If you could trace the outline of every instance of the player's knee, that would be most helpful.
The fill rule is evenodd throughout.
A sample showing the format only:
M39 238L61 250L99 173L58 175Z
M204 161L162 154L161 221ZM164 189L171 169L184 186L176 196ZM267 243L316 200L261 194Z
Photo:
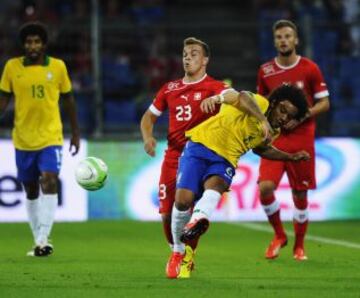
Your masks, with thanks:
M44 193L56 193L57 191L57 178L58 177L54 176L47 175L41 178L41 186Z
M260 198L266 198L270 196L274 195L275 187L274 183L269 181L263 181L265 182L260 182L259 185Z
M184 211L188 210L191 206L191 203L187 202L189 201L183 200L178 200L180 201L176 201L175 204L176 208L180 211Z
M194 200L194 194L192 191L185 189L179 189L176 191L175 200L175 205L178 210L183 211L187 210L191 207Z
M303 199L307 199L307 191L305 190L297 191L299 190L292 190L293 198L301 199L305 200Z

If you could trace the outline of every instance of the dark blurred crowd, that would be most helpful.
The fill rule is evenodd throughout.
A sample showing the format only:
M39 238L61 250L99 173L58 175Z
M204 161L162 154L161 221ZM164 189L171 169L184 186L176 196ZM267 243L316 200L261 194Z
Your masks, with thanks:
M172 36L167 29L173 20L167 18L167 8L179 1L159 0L98 0L100 11L100 62L105 121L115 125L119 124L136 123L158 89L166 82L182 75L181 54L181 39L176 40L178 44L175 51L170 45ZM259 63L267 60L275 55L273 47L271 27L272 23L281 18L288 18L296 21L299 26L302 43L300 53L305 51L305 43L310 44L312 58L319 64L330 86L331 100L340 108L336 111L342 111L344 104L348 107L360 105L359 77L360 31L359 13L360 0L258 0L251 1L257 25ZM10 57L20 53L17 38L17 31L21 24L27 21L39 20L48 25L50 35L49 54L63 58L67 63L80 107L80 120L86 125L92 112L90 103L94 100L92 61L94 61L91 52L92 32L91 26L92 0L2 0L0 19L0 61L1 65ZM210 0L221 5L235 5L237 1L225 1ZM307 24L311 27L310 34L306 29ZM200 1L204 6L207 1ZM204 15L204 22L209 21Z

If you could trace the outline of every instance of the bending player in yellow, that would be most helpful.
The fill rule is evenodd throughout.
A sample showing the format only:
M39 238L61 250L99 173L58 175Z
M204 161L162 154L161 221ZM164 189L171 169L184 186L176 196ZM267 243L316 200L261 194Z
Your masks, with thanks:
M180 159L177 180L177 187L175 201L172 214L172 231L174 242L174 248L171 259L172 278L190 278L192 258L185 257L185 243L200 236L208 229L210 217L224 192L228 191L240 156L252 149L257 154L265 158L279 160L305 160L309 158L308 152L301 151L291 154L278 150L270 145L271 138L279 134L279 129L291 120L303 118L307 111L307 106L304 94L300 89L289 85L283 85L275 90L269 97L269 101L260 95L244 92L228 91L222 96L211 97L203 101L201 108L206 112L212 111L217 104L222 104L220 112L187 132L186 135L189 139ZM186 222L193 202L198 199L190 220Z
M22 183L25 189L27 199L25 203L35 243L34 249L27 254L31 256L47 256L53 253L53 247L48 240L54 220L55 212L58 202L58 175L61 165L63 137L62 126L59 107L59 97L64 100L65 108L69 116L72 133L70 150L74 148L73 155L78 152L80 139L74 99L70 80L68 76L67 69L63 61L46 55L45 53L48 37L46 29L41 23L26 23L20 30L19 37L24 48L25 56L13 58L7 61L0 81L0 115L4 112L11 98L14 97L15 105L15 118L12 136L16 152L16 164L18 172L18 178Z

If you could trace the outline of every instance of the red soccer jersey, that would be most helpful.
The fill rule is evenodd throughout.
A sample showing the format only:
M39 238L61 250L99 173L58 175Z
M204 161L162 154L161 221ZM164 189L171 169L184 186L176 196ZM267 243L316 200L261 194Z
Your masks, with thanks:
M151 112L157 116L160 116L167 108L169 111L168 142L168 148L166 152L166 157L177 159L180 155L186 142L185 131L195 126L210 117L214 115L214 113L205 114L200 109L200 102L204 99L221 93L229 88L222 82L214 79L207 75L198 81L190 83L184 83L182 79L177 80L166 83L159 91L149 108ZM217 114L220 104L216 112Z
M314 100L329 96L329 93L322 74L317 64L310 60L310 59L299 56L297 60L293 65L285 67L278 64L275 59L272 60L262 65L259 70L257 84L258 93L266 96L270 94L272 90L284 83L289 83L297 86L305 92L309 107L314 106ZM314 138L315 134L315 122L313 118L311 118L300 125L289 133L283 131L282 135L292 134L294 136L299 135L297 136Z

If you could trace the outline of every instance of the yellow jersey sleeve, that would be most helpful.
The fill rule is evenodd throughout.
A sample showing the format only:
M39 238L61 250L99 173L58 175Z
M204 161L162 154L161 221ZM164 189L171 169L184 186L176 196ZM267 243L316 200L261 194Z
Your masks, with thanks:
M68 93L72 91L72 87L71 83L66 66L64 62L62 60L61 62L61 70L60 87L60 93L64 94Z
M5 66L3 71L0 83L0 90L7 93L12 93L11 75L10 74L11 70L11 66L9 64L12 62L8 61Z

